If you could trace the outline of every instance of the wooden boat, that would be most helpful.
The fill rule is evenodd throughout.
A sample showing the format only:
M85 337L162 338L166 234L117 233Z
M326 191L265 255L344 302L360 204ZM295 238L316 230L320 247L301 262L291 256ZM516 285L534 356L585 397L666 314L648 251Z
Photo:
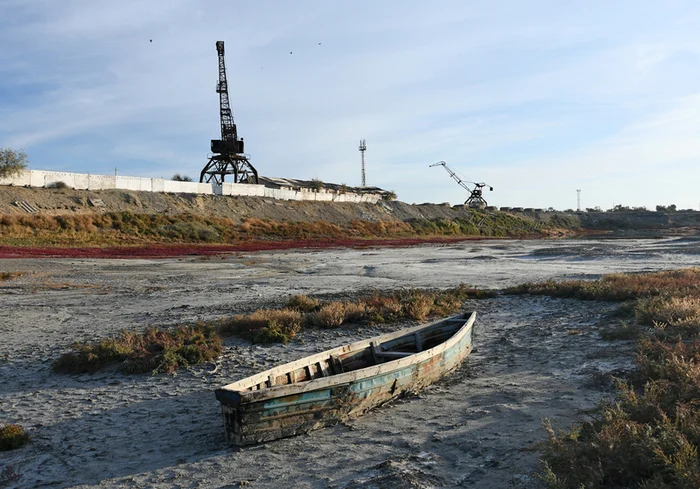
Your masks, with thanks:
M228 385L216 390L216 396L221 404L226 436L229 443L241 446L292 436L358 416L407 392L416 392L458 366L472 349L472 329L476 313L467 313L332 349L277 367Z

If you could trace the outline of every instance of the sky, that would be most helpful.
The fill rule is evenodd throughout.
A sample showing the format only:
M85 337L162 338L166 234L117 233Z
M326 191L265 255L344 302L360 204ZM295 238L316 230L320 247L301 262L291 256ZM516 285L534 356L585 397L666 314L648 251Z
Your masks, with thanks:
M579 189L582 208L624 206L653 208L658 204L700 208L700 5L696 1L590 0L583 2L542 1L386 0L239 0L226 2L203 0L0 0L0 145L27 151L32 169L123 175L170 178L176 172L197 178L208 157L210 139L220 138L216 40L225 40L230 99L238 131L260 175L360 185L361 177L359 139L366 138L367 184L395 191L402 202L464 202L469 195L442 168L429 165L443 160L468 181L485 182L495 189L484 194L490 205L575 209Z

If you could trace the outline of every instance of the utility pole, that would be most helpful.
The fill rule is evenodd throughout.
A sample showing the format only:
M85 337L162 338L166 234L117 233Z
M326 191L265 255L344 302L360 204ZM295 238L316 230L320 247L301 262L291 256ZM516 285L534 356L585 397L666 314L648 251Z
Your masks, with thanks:
M366 140L365 139L361 139L360 141L359 150L361 153L362 160L361 167L361 186L364 187L366 186L365 163Z
M579 212L581 211L580 198L581 189L577 189L577 211Z

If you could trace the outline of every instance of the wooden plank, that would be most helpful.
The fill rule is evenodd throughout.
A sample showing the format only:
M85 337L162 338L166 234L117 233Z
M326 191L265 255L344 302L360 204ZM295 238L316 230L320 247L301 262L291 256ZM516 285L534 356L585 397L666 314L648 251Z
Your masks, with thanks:
M381 351L376 353L376 355L380 357L391 358L401 358L413 355L416 353L412 352L408 352L388 351Z
M377 354L378 350L374 342L370 342L370 348L371 354L374 364L376 364L380 363Z
M344 368L342 362L338 354L334 354L330 357L333 365L334 371L337 374L344 373Z

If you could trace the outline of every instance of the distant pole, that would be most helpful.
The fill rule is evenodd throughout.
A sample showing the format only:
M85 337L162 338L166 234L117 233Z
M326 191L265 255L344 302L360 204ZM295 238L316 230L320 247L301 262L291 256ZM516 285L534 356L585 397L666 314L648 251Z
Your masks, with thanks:
M364 187L366 186L365 163L366 140L365 139L361 139L360 141L359 150L361 153L362 160L361 167L361 186Z
M117 176L117 167L115 167L114 171L114 175Z
M581 189L577 189L577 211L579 212L581 211L580 198Z

